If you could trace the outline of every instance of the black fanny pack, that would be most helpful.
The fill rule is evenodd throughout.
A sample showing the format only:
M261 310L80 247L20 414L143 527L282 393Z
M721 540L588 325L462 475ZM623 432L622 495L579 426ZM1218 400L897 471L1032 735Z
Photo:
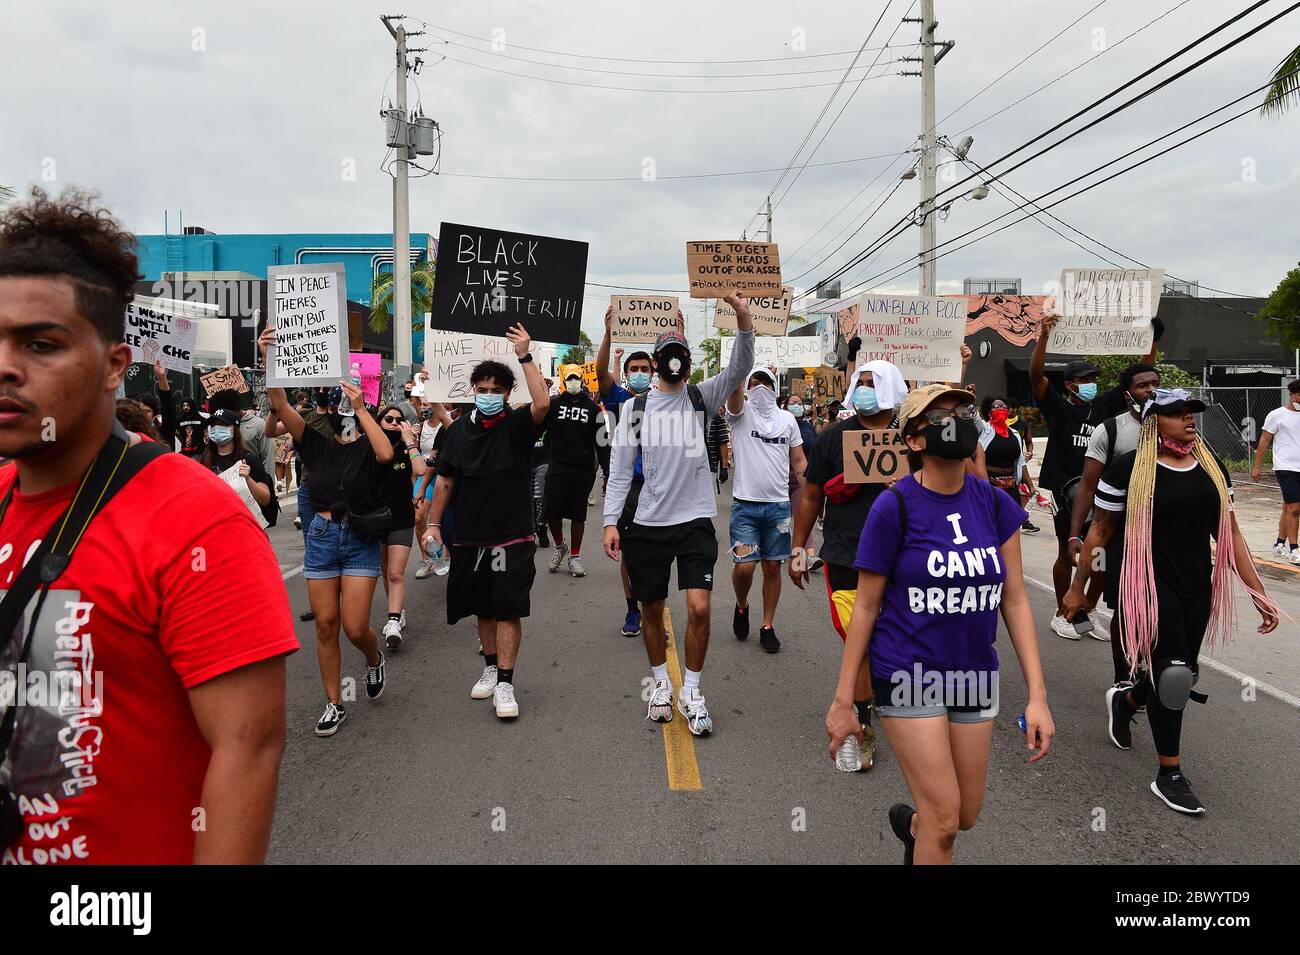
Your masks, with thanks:
M382 539L388 535L393 526L393 516L390 508L386 505L378 509L367 513L358 513L350 509L346 511L345 519L354 532L363 539L372 541Z

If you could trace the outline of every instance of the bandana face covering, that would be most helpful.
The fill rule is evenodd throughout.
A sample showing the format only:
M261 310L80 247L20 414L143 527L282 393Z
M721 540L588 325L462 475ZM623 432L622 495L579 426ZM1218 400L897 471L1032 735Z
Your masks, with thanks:
M1008 417L1008 409L1004 408L996 408L991 410L990 415L990 423L994 429L997 435L1004 438L1009 436Z
M1173 453L1183 456L1189 455L1193 452L1196 443L1194 440L1189 442L1184 442L1169 438L1162 434L1159 438L1160 446Z

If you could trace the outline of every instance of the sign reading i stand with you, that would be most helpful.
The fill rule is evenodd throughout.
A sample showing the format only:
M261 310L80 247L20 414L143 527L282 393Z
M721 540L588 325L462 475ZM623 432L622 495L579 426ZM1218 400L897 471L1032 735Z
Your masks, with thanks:
M1049 336L1047 350L1052 353L1075 354L1146 354L1150 349L1154 333L1152 321L1156 314L1163 286L1164 269L1063 269L1055 309L1061 316Z
M691 241L686 243L688 280L691 298L720 298L732 290L745 297L762 296L781 297L783 293L778 244L743 241L722 240L718 241Z
M855 335L861 338L862 346L857 358L859 364L872 360L886 360L895 365L905 377L910 379L955 381L961 374L961 345L964 339L966 319L966 298L875 295L863 294L851 308L835 313L841 332L847 340Z
M621 343L653 343L660 334L674 331L684 334L684 330L678 318L679 302L677 296L610 295L610 302L612 310L611 341Z
M522 324L533 340L566 344L578 344L588 252L587 242L516 233L444 222L440 229L431 319L433 328L502 337L511 325Z
M268 351L267 386L292 388L297 386L336 385L348 370L345 361L349 353L344 266L339 262L307 265L268 267L269 297L269 325L277 330L275 343Z

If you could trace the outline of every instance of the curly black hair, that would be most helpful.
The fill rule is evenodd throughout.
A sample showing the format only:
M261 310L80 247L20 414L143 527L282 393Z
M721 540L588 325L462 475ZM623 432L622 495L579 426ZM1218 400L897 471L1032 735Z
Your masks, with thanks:
M115 343L124 340L124 311L132 298L135 284L141 277L135 252L136 240L100 205L98 195L70 187L53 200L40 188L33 188L27 201L0 210L0 277L63 277L73 284L78 309L106 342Z
M477 364L471 372L470 379L471 386L485 380L492 379L496 385L502 387L507 395L515 388L516 379L512 370L504 364L493 360L486 360Z

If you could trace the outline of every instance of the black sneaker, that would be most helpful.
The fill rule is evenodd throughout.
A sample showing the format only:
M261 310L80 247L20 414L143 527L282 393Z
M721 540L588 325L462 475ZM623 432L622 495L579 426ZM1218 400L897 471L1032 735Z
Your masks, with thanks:
M315 728L315 735L322 737L334 736L340 724L345 720L346 716L343 706L328 702L327 705Z
M1107 690L1106 696L1108 711L1108 733L1113 743L1121 750L1129 750L1132 744L1131 723L1135 715L1127 700L1128 686L1115 686Z
M760 627L760 637L759 641L761 646L764 651L770 654L777 653L780 649L781 644L775 633L774 628L769 626Z
M904 865L913 865L915 838L911 831L911 823L916 811L908 805L900 803L894 805L889 809L888 816L891 828L898 839L904 844Z
M1171 809L1186 814L1204 814L1205 808L1191 790L1187 777L1180 771L1168 774L1159 774L1150 787L1151 791Z
M375 666L367 666L365 689L366 695L369 700L377 700L383 693L385 689L385 660L382 651L380 651L380 662Z
M743 641L747 639L749 631L749 625L748 608L742 609L737 606L734 611L733 616L733 633L737 639Z
M299 615L299 619L304 622L311 621L315 620L314 612L309 610Z
M550 541L548 533L545 529L539 529L538 534L537 532L538 541L537 545L539 550L550 547Z
M1040 528L1033 524L1030 520L1026 519L1021 526L1021 530L1027 533L1032 534L1039 533Z

